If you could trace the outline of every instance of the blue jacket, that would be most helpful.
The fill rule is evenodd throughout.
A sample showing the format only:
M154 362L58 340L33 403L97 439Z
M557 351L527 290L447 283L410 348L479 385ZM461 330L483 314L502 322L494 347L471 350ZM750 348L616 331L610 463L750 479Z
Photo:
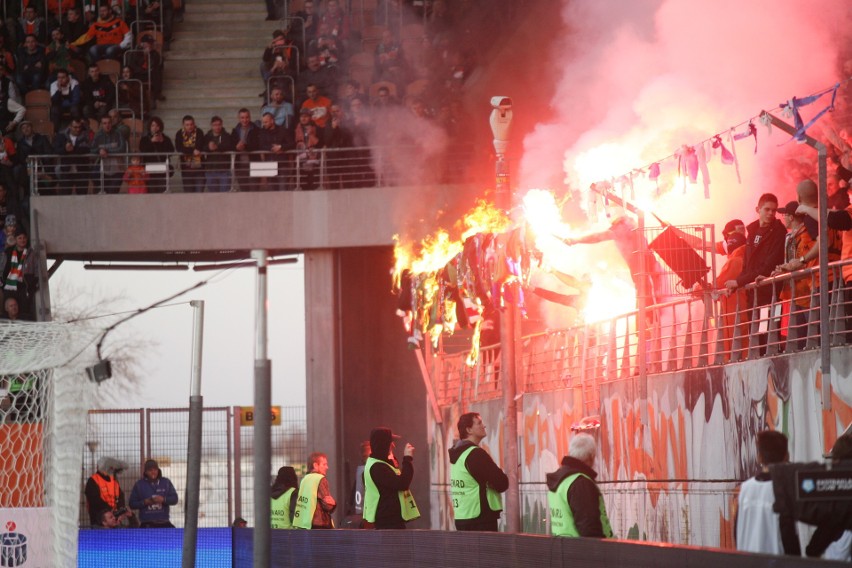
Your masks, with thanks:
M169 506L177 504L178 496L174 486L168 478L164 478L160 472L157 478L152 481L144 477L136 482L130 495L130 508L139 510L139 522L162 522L169 521ZM145 501L155 495L163 496L165 500L163 504L155 503L146 506Z

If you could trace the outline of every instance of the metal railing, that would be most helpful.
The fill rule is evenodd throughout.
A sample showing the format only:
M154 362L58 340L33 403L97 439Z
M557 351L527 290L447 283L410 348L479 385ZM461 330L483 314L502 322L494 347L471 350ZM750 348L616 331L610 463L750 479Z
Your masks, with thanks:
M280 152L235 152L205 153L200 161L189 160L182 154L116 153L103 160L96 154L36 155L27 158L32 195L55 195L121 193L131 192L131 182L124 175L134 156L140 156L146 175L146 193L169 193L191 191L221 191L224 183L224 191L319 190L398 186L435 183L461 183L473 181L474 170L469 167L474 155L473 147L460 147L425 160L421 149L398 147L375 147L313 148ZM415 158L421 158L422 168L415 167Z
M117 476L129 504L132 488L141 475L142 464L148 459L156 459L164 476L170 479L179 495L179 503L170 510L171 522L179 527L183 526L187 463L188 409L184 408L156 409L93 410L89 412L81 476L80 526L89 526L89 519L82 491L89 477L94 473L98 460L104 456L119 459L128 464L128 469ZM252 481L253 477L253 427L240 424L240 407L204 408L202 476L199 525L203 527L226 527L238 516L251 519L253 513ZM282 407L281 425L272 427L273 469L286 465L293 465L300 476L304 474L307 459L305 407Z
M707 289L675 301L647 307L646 315L647 343L639 346L638 311L633 311L607 320L523 337L520 350L519 392L539 392L563 388L581 389L587 414L598 414L598 385L602 382L625 379L639 375L638 353L644 349L649 374L695 369L820 347L819 269L814 267L765 279L758 284L750 284L729 295L721 290ZM483 346L474 366L465 365L466 353L447 355L439 358L440 369L435 390L439 405L499 398L502 394L500 367L500 350L498 346ZM852 266L851 259L829 263L829 342L831 346L848 344L852 333L852 295L848 297L844 287L843 268ZM759 296L771 291L771 297L761 304Z

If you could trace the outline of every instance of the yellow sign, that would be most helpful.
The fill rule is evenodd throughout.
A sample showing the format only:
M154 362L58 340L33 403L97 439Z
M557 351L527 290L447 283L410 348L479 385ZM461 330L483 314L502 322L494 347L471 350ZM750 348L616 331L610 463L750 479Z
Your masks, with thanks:
M254 426L255 416L254 407L241 407L240 416L240 426ZM276 426L281 425L281 406L272 406L271 425Z

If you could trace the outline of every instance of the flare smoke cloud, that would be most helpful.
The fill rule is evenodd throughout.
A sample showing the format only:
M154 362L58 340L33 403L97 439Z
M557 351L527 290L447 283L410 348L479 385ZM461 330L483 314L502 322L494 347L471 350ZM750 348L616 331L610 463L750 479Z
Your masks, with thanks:
M833 0L797 1L671 0L565 0L561 13L567 31L556 52L565 55L556 67L561 72L553 104L555 111L551 121L539 124L524 142L519 187L561 187L564 182L578 190L592 182L624 174L674 153L681 145L697 143L758 114L762 109L771 110L793 96L804 97L839 81L844 55L840 48L849 40L850 3ZM736 143L743 183L739 185L732 167L721 165L718 154L712 155L710 200L705 200L701 183L674 190L666 186L654 209L665 219L674 223L716 223L720 228L730 216L749 217L759 193L773 190L782 202L794 193L795 183L786 182L777 170L780 156L790 152L795 143L779 147L789 136L775 130L770 138L765 127L758 125L760 147L756 156L752 139ZM804 120L828 103L827 98L803 111Z

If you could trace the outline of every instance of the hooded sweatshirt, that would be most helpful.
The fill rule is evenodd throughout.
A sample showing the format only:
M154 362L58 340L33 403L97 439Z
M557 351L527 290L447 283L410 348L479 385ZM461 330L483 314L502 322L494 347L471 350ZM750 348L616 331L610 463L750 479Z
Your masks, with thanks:
M139 510L139 519L141 523L169 523L169 507L178 503L178 495L173 485L169 479L162 476L161 470L157 467L157 476L152 480L147 478L143 472L142 478L137 481L133 488L130 498L130 508ZM146 505L145 501L156 495L164 497L164 503L151 503Z
M488 505L486 497L486 486L490 487L499 493L505 492L509 487L508 477L493 460L487 452L469 440L459 440L449 451L450 463L455 464L463 453L472 446L476 446L467 457L465 465L469 473L479 484L481 512L479 519L490 518L499 518L501 511L492 511ZM457 526L461 521L456 521Z
M549 491L555 492L566 477L578 473L588 476L588 478L581 476L574 481L568 490L567 500L573 514L577 529L581 536L588 537L605 538L601 519L600 500L601 494L594 480L598 475L593 469L578 459L566 455L561 462L561 466L557 471L546 474L546 482Z

